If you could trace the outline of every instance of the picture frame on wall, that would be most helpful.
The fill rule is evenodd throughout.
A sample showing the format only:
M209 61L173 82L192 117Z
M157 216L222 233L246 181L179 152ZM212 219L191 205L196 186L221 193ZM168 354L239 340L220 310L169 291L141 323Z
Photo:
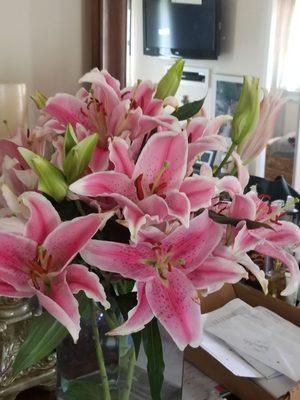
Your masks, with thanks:
M231 115L233 116L241 93L243 81L243 77L241 76L226 75L220 74L214 74L212 77L212 116L225 115ZM222 136L229 137L231 130L231 123L229 122L221 128L220 133Z

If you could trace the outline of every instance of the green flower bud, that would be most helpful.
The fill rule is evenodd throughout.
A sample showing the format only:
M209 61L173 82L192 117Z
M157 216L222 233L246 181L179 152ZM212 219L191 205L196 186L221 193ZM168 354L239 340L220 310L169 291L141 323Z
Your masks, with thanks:
M69 183L71 183L78 179L82 174L88 165L92 157L95 148L99 138L99 135L96 133L90 136L89 136L77 144L72 146L65 156L64 161L64 173ZM65 149L66 151L66 144Z
M249 76L245 76L244 78L242 90L233 119L232 124L232 133L231 135L233 143L237 145L239 144L253 131L257 124L259 116L260 106L260 93L259 78Z
M158 84L155 96L155 98L162 99L162 100L169 96L174 96L176 93L180 83L184 66L184 60L180 59L175 62L163 77Z
M51 197L58 202L62 201L66 196L68 192L68 185L63 174L57 167L52 164L45 158L36 154L25 148L19 147L18 149L20 153L28 164L37 175L38 175L39 181L38 189L43 192L47 194Z
M33 100L36 105L38 109L43 109L45 106L47 101L47 97L41 92L40 91L36 91L35 95L30 96L32 100Z

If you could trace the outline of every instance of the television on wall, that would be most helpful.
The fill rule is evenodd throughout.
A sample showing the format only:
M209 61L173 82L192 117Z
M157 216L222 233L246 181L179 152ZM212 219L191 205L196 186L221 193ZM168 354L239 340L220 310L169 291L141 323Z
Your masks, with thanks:
M194 59L217 59L220 49L221 9L220 0L143 0L143 32L144 54L154 56L179 57Z

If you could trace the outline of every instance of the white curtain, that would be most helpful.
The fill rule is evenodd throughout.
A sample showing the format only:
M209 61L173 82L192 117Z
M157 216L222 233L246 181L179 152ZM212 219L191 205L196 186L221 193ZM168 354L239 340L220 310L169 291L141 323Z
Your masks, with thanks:
M272 86L290 91L300 91L300 0L275 0L275 6L273 18L273 44L272 67Z

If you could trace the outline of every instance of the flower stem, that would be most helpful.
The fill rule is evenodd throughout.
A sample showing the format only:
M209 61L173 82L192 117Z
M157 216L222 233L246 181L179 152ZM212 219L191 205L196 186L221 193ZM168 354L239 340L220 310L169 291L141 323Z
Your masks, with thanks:
M234 150L236 146L236 145L233 141L226 155L214 173L214 176L218 176L219 173L222 169L230 157Z
M97 322L97 308L94 302L92 300L92 310L93 308L92 316L92 320L93 338L94 338L96 354L99 371L101 378L102 383L103 395L104 395L103 400L111 400L111 398L108 379L105 364L104 357L101 345L100 339Z
M131 392L132 385L136 361L135 350L136 349L132 348L129 350L130 354L127 366L127 375L126 379L125 386L123 389L120 400L129 400Z

